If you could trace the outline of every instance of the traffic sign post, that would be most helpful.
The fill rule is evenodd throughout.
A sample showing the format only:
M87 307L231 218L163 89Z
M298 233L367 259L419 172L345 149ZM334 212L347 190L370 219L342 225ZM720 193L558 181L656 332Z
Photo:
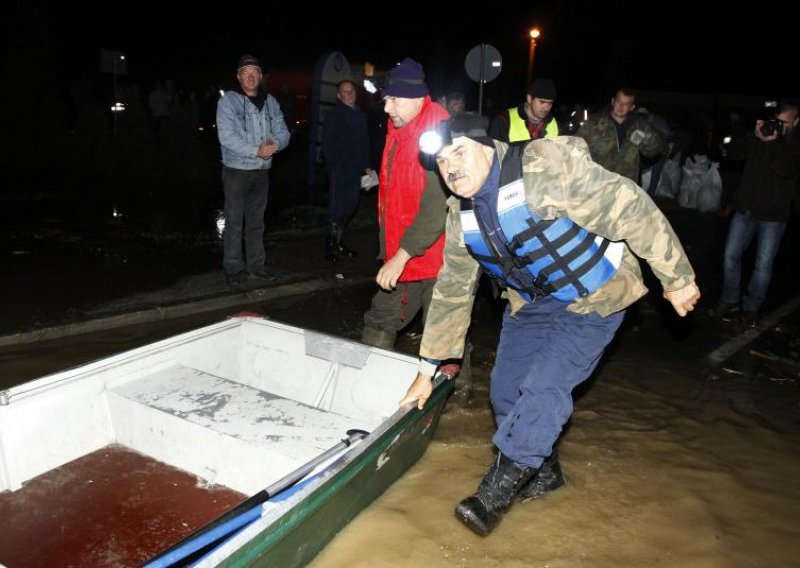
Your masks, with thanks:
M483 91L483 84L493 80L499 75L502 68L502 57L499 51L491 45L487 44L479 44L471 49L468 53L465 60L465 69L470 79L479 83L479 100L478 113L482 115Z

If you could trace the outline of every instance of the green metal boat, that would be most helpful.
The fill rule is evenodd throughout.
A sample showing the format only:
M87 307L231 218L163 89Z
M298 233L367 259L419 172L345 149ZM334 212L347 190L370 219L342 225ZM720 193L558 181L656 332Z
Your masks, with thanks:
M397 404L416 375L416 358L256 317L234 318L0 392L0 563L7 565L45 565L57 559L62 565L231 566L300 566L309 562L345 525L415 463L429 445L454 382L437 376L433 394L423 410ZM41 525L11 521L21 516L35 520L39 510L48 509ZM62 533L48 529L63 510ZM98 491L103 495L98 513Z

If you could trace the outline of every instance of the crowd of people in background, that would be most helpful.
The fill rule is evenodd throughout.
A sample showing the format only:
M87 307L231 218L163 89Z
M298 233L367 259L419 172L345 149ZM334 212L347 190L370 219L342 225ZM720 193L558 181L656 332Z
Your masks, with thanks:
M700 155L718 164L722 190L717 214L731 218L733 228L725 257L726 280L722 299L713 312L721 318L736 315L748 325L756 325L771 272L771 262L777 252L786 219L793 209L795 156L793 141L796 137L791 105L774 109L721 109L717 111L652 104L642 107L633 88L622 85L610 96L610 102L593 106L564 104L553 80L539 76L528 87L521 100L513 93L505 93L505 101L520 101L499 110L483 112L491 119L488 133L493 139L517 143L567 134L585 138L595 162L644 186L644 190L652 197L656 196L666 164L677 161L677 168ZM387 132L387 117L382 94L369 95L355 81L340 83L339 103L332 116L324 155L329 184L325 258L334 261L356 254L345 244L344 231L358 204L360 177L367 173L381 171ZM163 140L171 137L172 145L189 134L205 142L209 156L218 152L217 108L225 91L211 85L200 94L183 89L169 78L154 82L146 92L134 85L120 86L117 95L131 114L149 117L149 128L156 152L169 150ZM782 152L787 165L775 181L763 174L753 183L755 156L761 147ZM70 90L76 118L97 108L97 95L86 76L75 81ZM470 91L447 90L431 97L446 113L457 114L477 107ZM781 215L758 212L764 208L759 199L751 197L745 206L745 189L755 195L752 185L787 186L778 202ZM295 98L284 85L272 85L269 95L283 114L288 132L295 130L295 117L286 116L296 113ZM738 259L753 238L758 240L758 265L751 280L738 286L750 290L744 294L734 283L741 279ZM772 140L759 136L755 121L786 115L786 131ZM767 233L763 225L769 222L779 223L777 230ZM345 134L334 140L337 124L344 124ZM741 229L742 219L750 215L747 230ZM351 164L345 165L354 154L360 157ZM243 278L229 277L233 285ZM236 264L237 273L246 270Z
M717 109L686 107L661 103L644 109L640 104L635 112L660 131L662 138L671 144L669 155L679 155L682 162L695 155L704 155L722 164L720 170L724 183L723 207L728 205L742 169L742 162L723 155L724 141L727 137L738 138L749 132L756 119L764 118L768 113L755 108ZM136 85L120 85L116 96L131 113L139 108L142 115L148 117L151 131L157 135L172 127L199 138L216 142L215 127L216 107L221 94L230 85L210 85L201 90L186 89L166 77L143 89ZM518 118L522 108L534 109L553 124L547 136L561 134L574 135L585 120L582 115L594 116L605 111L607 104L567 103L556 97L555 83L545 77L531 84L529 89L543 88L550 91L547 96L533 97L530 91L525 96L536 100L531 104L524 100L515 107ZM356 84L358 103L366 115L370 142L370 165L378 169L386 130L382 102ZM72 121L95 110L108 111L96 86L87 77L80 77L70 87ZM288 92L285 85L275 85L268 88L278 101L290 130L307 123L308 116L295 116L297 98L304 95ZM433 98L451 113L478 108L473 94L462 91L446 91ZM488 98L484 103L484 114L491 119L490 130L492 136L503 141L508 134L509 109L493 112ZM640 157L642 170L655 166L656 173L663 165L662 156L653 160L642 153ZM652 196L658 181L657 173L650 180L651 187L645 188ZM505 100L514 101L514 93L505 93ZM553 101L548 110L542 110L549 100Z

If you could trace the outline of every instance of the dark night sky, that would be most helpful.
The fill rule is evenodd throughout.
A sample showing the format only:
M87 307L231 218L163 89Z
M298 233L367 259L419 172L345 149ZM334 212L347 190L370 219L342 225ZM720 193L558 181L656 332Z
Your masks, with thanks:
M8 37L10 61L18 59L13 54L26 53L28 63L53 67L56 80L67 83L82 73L97 74L100 48L123 50L128 56L128 81L147 89L155 80L171 78L181 87L200 89L212 84L230 85L239 53L253 52L273 67L312 67L319 54L331 49L341 50L353 62L368 60L387 67L407 54L423 61L434 88L460 87L466 80L462 62L469 48L484 41L498 47L504 59L503 72L493 88L523 92L528 54L527 28L534 23L545 27L536 54L535 75L553 77L559 86L559 98L574 100L605 97L612 84L622 81L641 89L706 93L723 93L786 97L799 95L794 53L777 8L728 14L724 4L713 13L696 2L588 2L548 0L521 3L505 2L479 13L464 9L461 3L369 3L365 8L354 2L312 10L305 4L286 2L218 2L213 10L201 11L196 5L141 2L91 15L68 2L54 8L21 7L11 20L16 24ZM660 15L643 14L645 4ZM333 21L343 18L348 21L344 26ZM376 15L378 9L392 17Z

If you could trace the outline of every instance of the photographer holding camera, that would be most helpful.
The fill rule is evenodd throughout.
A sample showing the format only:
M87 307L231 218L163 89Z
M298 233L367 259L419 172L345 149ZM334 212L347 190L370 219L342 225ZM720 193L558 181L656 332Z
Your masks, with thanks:
M729 158L746 160L741 182L733 198L734 215L731 220L725 248L722 298L712 312L716 317L723 317L738 309L741 300L741 320L744 325L755 328L758 324L758 313L764 301L771 278L773 265L787 223L800 174L800 141L798 133L799 108L797 103L780 103L772 120L757 120L752 135L731 142L728 152ZM750 245L754 236L758 238L754 269L749 281L746 295L742 296L742 256Z

